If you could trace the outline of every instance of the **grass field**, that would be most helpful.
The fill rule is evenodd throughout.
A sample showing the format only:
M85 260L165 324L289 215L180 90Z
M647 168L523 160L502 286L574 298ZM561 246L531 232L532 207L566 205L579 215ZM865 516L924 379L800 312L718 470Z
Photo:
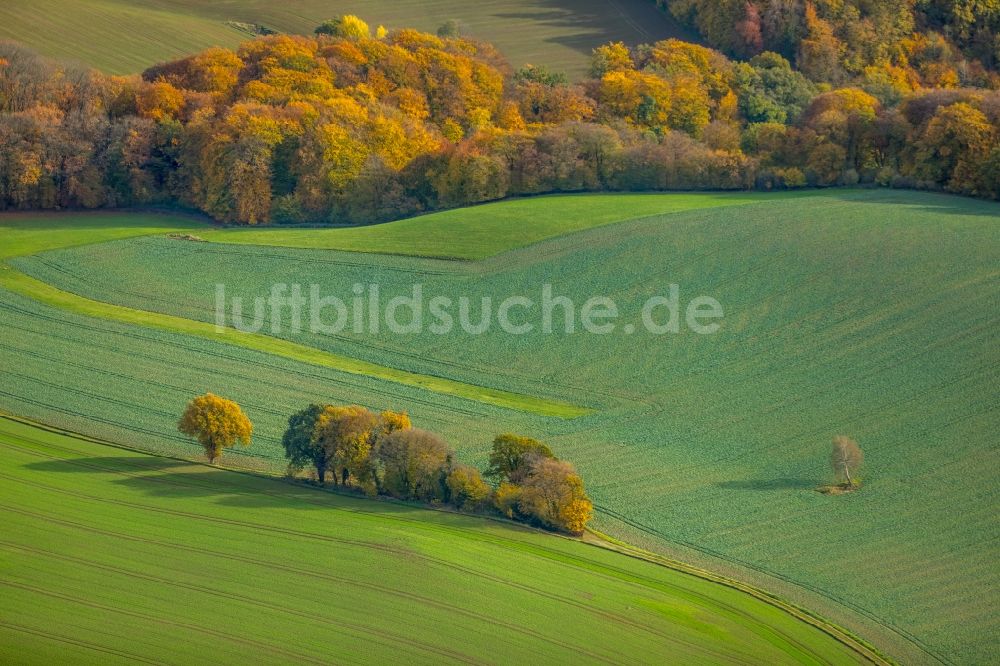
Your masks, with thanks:
M465 34L495 43L517 68L526 63L543 64L574 76L582 76L588 68L591 49L603 43L620 40L629 44L651 42L670 37L691 37L649 0L549 0L541 3L524 0L502 0L485 3L469 3L452 0L342 1L332 3L319 0L212 2L188 0L5 0L0 7L0 38L19 40L49 56L83 62L111 73L136 73L155 63L187 55L213 45L233 47L251 35L231 26L231 22L262 25L281 32L310 34L322 20L346 13L357 14L374 26L382 22L388 27L410 27L433 32L448 19L458 19Z
M439 393L544 415L572 418L589 412L585 408L563 402L542 399L400 370L358 360L268 336L230 329L219 330L214 324L110 304L82 297L71 292L58 289L0 264L0 287L63 310L89 316L136 324L226 343L352 374L374 377ZM122 216L98 214L85 216L77 226L67 225L68 217L33 215L13 217L0 223L0 260L55 249L139 236L181 231L202 225L183 217L149 214L130 215L124 225Z
M288 335L287 341L381 366L595 409L570 421L483 404L178 333L82 315L10 292L0 294L6 337L0 341L0 408L84 432L171 453L194 454L172 428L189 395L210 389L241 401L256 425L255 445L234 459L240 464L280 467L279 437L288 414L313 399L408 409L417 424L444 433L466 458L479 463L498 428L542 437L580 467L600 510L598 527L650 548L723 567L772 587L870 638L907 662L987 662L996 652L999 535L996 433L999 429L1000 205L931 194L857 190L774 198L748 205L718 205L714 194L698 209L688 200L672 213L653 216L642 198L621 198L609 211L644 218L619 224L602 212L603 196L538 199L543 237L533 227L489 245L476 235L477 220L498 227L526 211L500 215L489 205L367 229L316 231L321 247L358 247L407 254L417 227L452 243L448 256L480 257L518 247L478 262L168 240L159 235L115 240L10 259L16 270L85 298L201 322L212 322L215 283L227 282L239 296L261 295L275 281L321 284L330 293L348 293L353 283L379 281L386 299L420 280L427 294L532 295L544 281L579 303L594 294L610 295L629 317L647 297L679 283L684 301L702 293L719 299L727 313L718 335L411 335ZM836 499L812 491L829 478L825 462L830 436L854 435L867 452L864 490ZM220 240L296 242L301 230L201 231ZM593 226L602 225L520 248L557 231Z
M210 654L214 664L265 660L271 663L365 663L404 660L408 663L492 663L498 659L527 663L648 663L664 656L687 662L840 664L861 662L861 656L820 630L745 593L611 551L486 520L340 496L257 477L118 449L0 418L0 513L4 526L0 539L0 659L5 663L53 663L73 654L73 663L192 663Z
M803 196L802 192L768 193L681 193L561 195L509 200L479 206L449 210L383 224L349 228L305 229L235 227L209 231L198 235L212 241L241 244L393 254L435 258L477 260L577 231L652 215L748 204Z

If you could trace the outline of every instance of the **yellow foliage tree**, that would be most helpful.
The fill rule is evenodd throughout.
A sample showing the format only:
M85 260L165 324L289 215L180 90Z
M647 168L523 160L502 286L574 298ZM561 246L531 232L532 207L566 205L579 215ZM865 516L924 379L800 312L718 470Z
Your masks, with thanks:
M629 70L633 68L632 58L628 48L621 42L615 42L600 46L593 50L591 65L591 72L594 77L601 77L609 72Z
M378 420L370 410L357 405L347 406L325 406L315 420L314 440L327 454L334 471L334 481L338 481L338 470L340 474L340 483L345 484L352 475L366 491L374 492L370 459L374 433L378 425Z
M203 447L210 462L214 463L222 454L223 449L231 447L238 443L247 446L251 443L252 425L237 403L210 393L191 399L178 423L178 431L196 439Z
M504 481L499 484L494 493L493 498L493 502L495 507L500 513L508 518L514 518L517 508L521 493L521 489L519 485Z
M576 498L561 506L559 516L560 521L567 531L574 533L579 533L583 532L587 524L593 515L593 504L588 498Z
M451 503L460 509L469 511L476 510L490 496L490 487L483 479L478 469L467 465L454 465L446 478L446 483L449 490Z
M389 410L381 411L380 418L380 434L387 435L399 430L407 430L412 429L412 423L410 418L406 412L397 412Z
M166 81L160 80L140 88L136 100L137 108L140 116L159 121L170 118L177 118L185 104L185 98L182 92Z

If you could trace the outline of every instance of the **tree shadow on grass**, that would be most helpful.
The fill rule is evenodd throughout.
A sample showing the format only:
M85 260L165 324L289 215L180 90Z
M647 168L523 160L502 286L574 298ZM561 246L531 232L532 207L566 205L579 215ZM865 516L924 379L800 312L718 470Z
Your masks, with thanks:
M142 492L148 496L182 498L211 497L234 494L251 493L250 489L239 488L228 483L212 484L216 475L209 471L205 472L165 471L158 474L121 477L110 482L115 485Z
M778 478L776 479L746 480L734 480L722 482L715 484L717 487L726 489L735 490L772 491L781 490L814 490L820 483L819 481L806 479L792 478Z
M291 509L328 510L338 508L372 514L382 514L427 516L427 507L379 498L373 499L348 492L336 492L330 484L324 488L303 483L243 474L220 468L212 468L177 460L147 456L107 456L43 461L26 464L25 468L44 473L128 474L106 479L108 483L142 493L148 497L206 499L215 504L246 509Z
M205 471L176 471L149 475L124 477L110 481L116 485L143 493L148 497L165 498L190 498L211 500L213 504L239 508L260 510L275 509L316 510L346 509L374 513L406 514L426 511L423 507L388 501L382 501L348 493L330 492L331 487L322 488L301 483L241 475L238 483L233 483L230 470L211 470Z
M1000 204L994 201L969 197L943 192L907 189L869 188L831 188L820 192L831 198L857 203L884 204L896 204L913 208L921 212L940 214L980 217L995 220L1000 214Z

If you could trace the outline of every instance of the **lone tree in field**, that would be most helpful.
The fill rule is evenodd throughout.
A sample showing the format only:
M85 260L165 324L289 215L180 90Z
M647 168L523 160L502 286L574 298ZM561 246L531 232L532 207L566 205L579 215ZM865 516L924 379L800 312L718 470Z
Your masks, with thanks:
M438 27L436 33L439 38L459 38L461 35L460 23L455 19L448 19Z
M847 436L836 436L832 441L832 451L830 460L832 468L837 479L852 487L856 484L854 479L863 461L863 453L857 442Z
M203 447L210 462L214 463L222 454L223 449L231 447L238 443L247 446L251 443L252 425L237 403L207 392L189 402L178 424L178 431L196 439Z

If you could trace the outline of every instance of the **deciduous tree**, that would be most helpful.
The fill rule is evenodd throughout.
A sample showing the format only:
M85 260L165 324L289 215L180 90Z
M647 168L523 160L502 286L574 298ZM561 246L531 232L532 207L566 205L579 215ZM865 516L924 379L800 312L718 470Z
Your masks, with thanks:
M832 442L832 450L830 460L831 466L837 479L843 481L848 485L853 487L856 482L857 474L863 462L863 453L857 442L847 436L835 436Z
M536 457L554 459L555 457L550 448L543 443L535 439L510 433L503 433L494 439L486 475L498 479L517 483L522 480L528 469L530 462Z
M474 511L480 508L490 495L491 491L489 486L483 479L478 469L468 465L456 464L451 468L446 478L446 483L449 493L449 501L460 509L467 511Z
M592 515L593 507L585 492L582 480L569 462L542 457L534 457L521 486L520 496L518 500L518 510L528 518L550 528L576 533L582 532Z
M445 498L445 480L453 452L444 440L434 433L418 429L406 429L393 432L379 441L375 456L380 468L380 479L379 486L382 491L399 498L426 501L439 501Z
M334 471L334 481L346 485L352 476L363 489L373 492L372 479L373 472L370 458L373 442L373 435L378 425L377 417L368 409L355 405L347 406L326 406L317 416L313 436L318 446L322 447Z
M210 393L191 399L182 415L178 424L178 430L182 433L194 438L202 445L210 462L214 463L222 454L223 450L239 443L246 447L251 443L252 425L237 403Z

